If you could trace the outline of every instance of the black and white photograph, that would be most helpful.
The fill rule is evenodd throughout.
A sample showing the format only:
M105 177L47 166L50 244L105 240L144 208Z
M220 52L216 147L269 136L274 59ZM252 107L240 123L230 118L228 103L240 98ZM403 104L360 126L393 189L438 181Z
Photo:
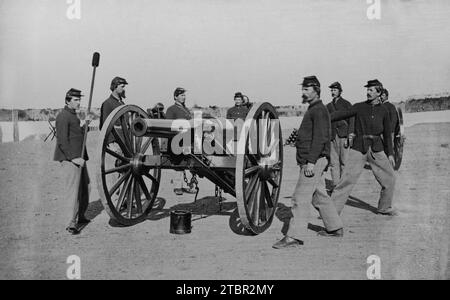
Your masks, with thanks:
M450 222L450 2L445 0L115 0L0 0L0 280L147 280L170 283L164 294L176 296L254 295L276 296L288 281L311 280L450 280L449 248Z

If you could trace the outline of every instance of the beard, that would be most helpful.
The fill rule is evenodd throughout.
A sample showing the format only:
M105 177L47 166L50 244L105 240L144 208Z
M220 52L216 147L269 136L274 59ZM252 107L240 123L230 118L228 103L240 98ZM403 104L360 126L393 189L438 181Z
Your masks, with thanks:
M124 89L120 94L119 92L119 95L121 99L125 99L126 98L125 91Z
M306 95L302 95L302 103L305 104L303 103L308 103L309 101L308 97Z

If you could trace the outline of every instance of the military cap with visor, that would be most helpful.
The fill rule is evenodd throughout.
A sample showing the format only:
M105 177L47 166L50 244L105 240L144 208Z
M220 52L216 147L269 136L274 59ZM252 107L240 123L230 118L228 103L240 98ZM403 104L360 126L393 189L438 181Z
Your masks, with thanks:
M123 78L119 77L115 77L111 82L111 86L110 87L111 91L114 91L117 87L118 86L122 84L128 85L128 82Z
M72 88L66 93L66 98L70 98L74 97L79 98L83 97L85 95L82 95L80 90Z
M335 82L333 83L328 87L331 89L337 89L341 91L342 91L342 87L340 83L339 82Z
M375 80L369 80L365 86L363 86L367 88L371 87L376 86L381 86L381 87L383 86L381 82L377 79L373 79Z
M315 86L320 87L320 83L316 76L307 76L306 78L305 76L301 85L304 87L308 87Z
M186 89L179 87L177 87L174 92L174 97L178 97L180 95L185 93L186 91Z

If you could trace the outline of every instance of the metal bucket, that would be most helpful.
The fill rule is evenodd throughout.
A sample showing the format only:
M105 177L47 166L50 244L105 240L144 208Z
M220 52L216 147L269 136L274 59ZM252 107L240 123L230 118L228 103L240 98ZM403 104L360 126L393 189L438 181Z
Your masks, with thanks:
M175 210L170 212L170 233L177 234L186 234L191 232L191 219L192 215L191 212L182 210Z

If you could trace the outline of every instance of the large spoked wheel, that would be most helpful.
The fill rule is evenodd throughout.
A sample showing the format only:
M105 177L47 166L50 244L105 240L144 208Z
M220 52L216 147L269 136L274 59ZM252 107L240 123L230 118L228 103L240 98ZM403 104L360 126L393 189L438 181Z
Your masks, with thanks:
M402 111L400 107L397 108L398 122L398 127L395 133L394 140L394 157L395 163L394 170L398 170L400 168L402 161L403 151L405 139L406 139L404 131L403 115Z
M283 142L281 128L276 110L270 103L255 103L248 114L245 123L240 135L239 144L237 148L236 173L236 181L235 185L238 210L242 224L249 230L255 234L262 233L271 225L277 206L282 178L283 156Z
M97 173L97 184L102 204L111 218L123 225L133 225L146 219L152 208L158 192L161 173L159 168L151 169L143 165L145 155L158 155L160 152L158 140L150 137L135 137L130 130L131 123L138 117L148 118L146 112L134 105L122 105L114 110L107 118L100 133L100 142L98 150L100 161L100 167Z

